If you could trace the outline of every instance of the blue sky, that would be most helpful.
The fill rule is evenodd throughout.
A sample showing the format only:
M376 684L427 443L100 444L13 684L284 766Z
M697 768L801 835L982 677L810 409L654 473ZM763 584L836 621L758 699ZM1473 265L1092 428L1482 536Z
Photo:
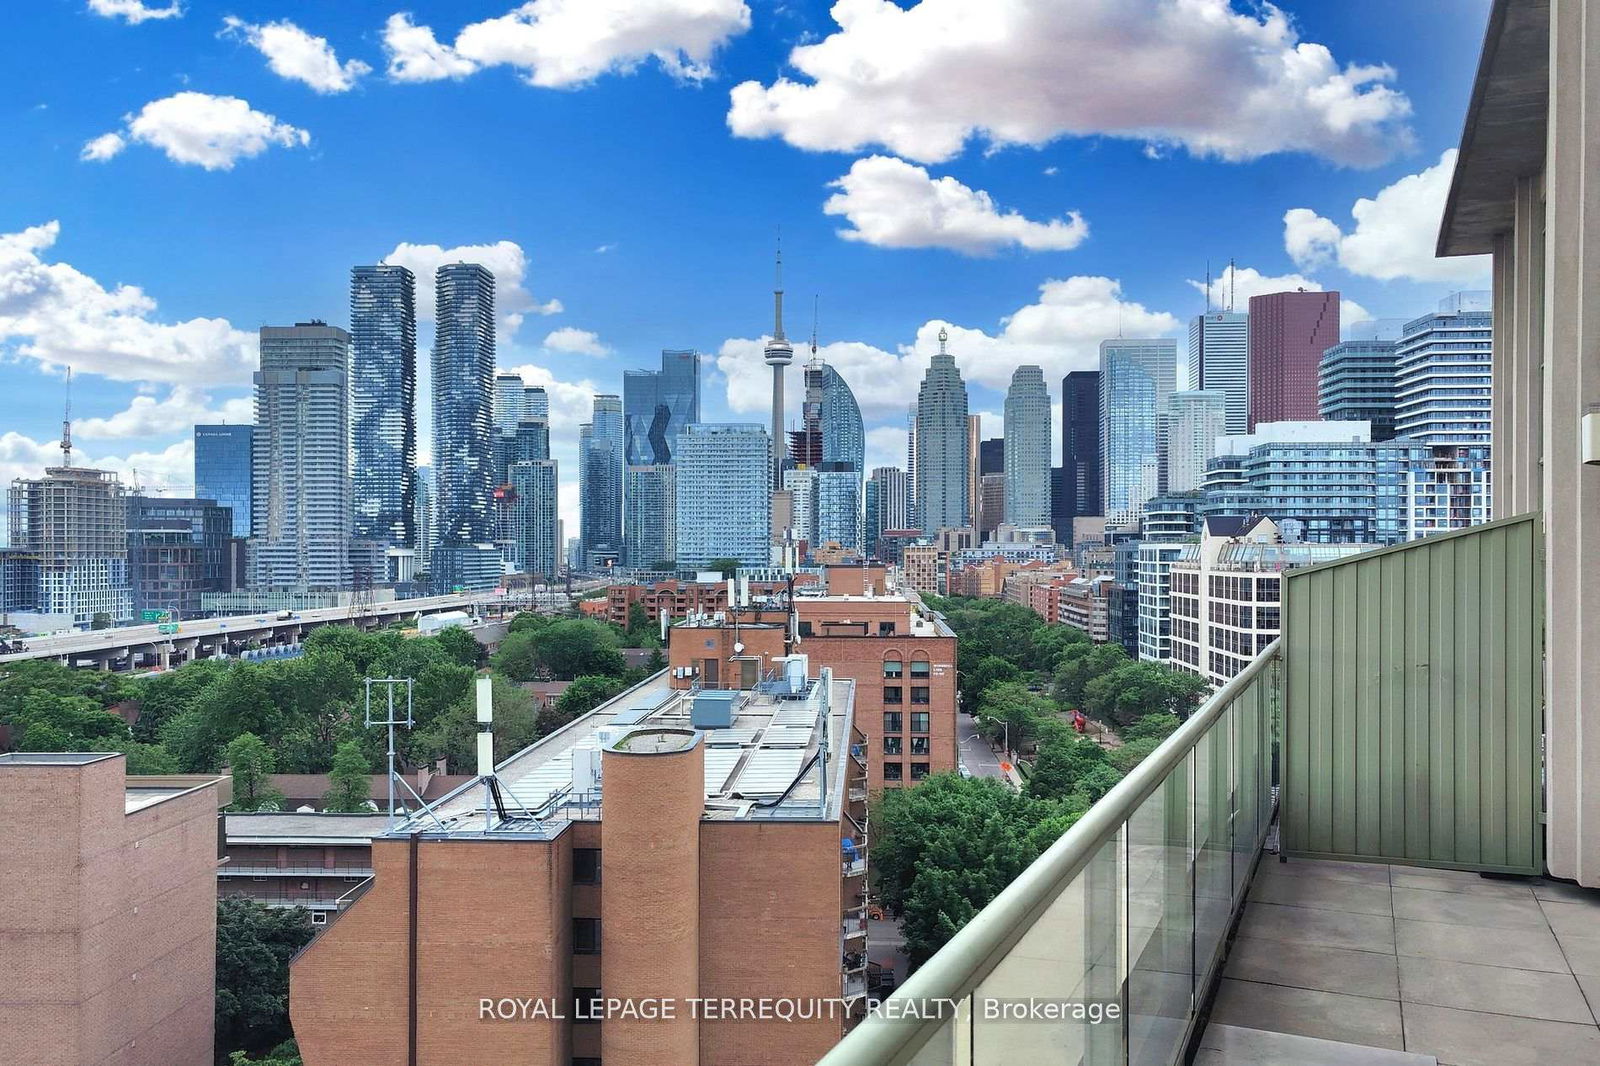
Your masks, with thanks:
M939 327L947 324L987 435L999 435L1003 386L1017 363L1041 362L1055 394L1064 370L1092 366L1095 343L1117 331L1174 334L1205 304L1196 281L1236 260L1238 298L1300 284L1341 290L1349 319L1419 315L1448 291L1486 283L1484 263L1429 261L1489 0L1304 0L1275 9L1239 0L843 0L579 0L313 3L288 0L39 0L7 12L0 95L0 477L34 474L54 453L68 362L80 454L184 492L191 477L190 426L199 418L247 419L252 330L312 317L346 325L348 267L389 258L423 269L464 247L498 272L505 312L499 362L553 389L556 457L569 461L590 392L620 390L622 370L652 364L663 346L705 352L704 417L764 421L760 340L769 328L773 241L781 226L792 338L809 335L815 294L825 352L856 390L869 420L869 463L903 462L903 413ZM574 531L575 478L566 462L562 504ZM423 365L432 328L418 330Z

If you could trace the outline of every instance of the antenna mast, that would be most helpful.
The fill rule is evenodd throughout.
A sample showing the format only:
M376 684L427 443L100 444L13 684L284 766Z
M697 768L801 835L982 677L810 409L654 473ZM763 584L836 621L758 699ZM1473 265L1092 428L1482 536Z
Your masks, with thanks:
M71 439L71 383L72 369L70 365L66 368L66 397L60 445L63 455L63 465L70 468L72 464L71 457L72 446Z
M1212 280L1211 267L1208 259L1206 265L1205 305L1205 311L1208 316L1212 312Z

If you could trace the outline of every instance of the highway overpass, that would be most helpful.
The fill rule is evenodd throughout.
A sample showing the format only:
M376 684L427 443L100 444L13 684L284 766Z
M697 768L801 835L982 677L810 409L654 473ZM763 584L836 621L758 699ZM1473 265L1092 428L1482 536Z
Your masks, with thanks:
M0 656L0 664L36 659L54 659L68 666L122 671L169 668L194 659L235 655L249 647L300 643L310 630L326 625L359 625L367 629L397 621L414 621L422 615L462 610L481 615L496 615L526 604L528 596L500 597L489 591L374 603L364 607L359 618L353 618L350 606L298 611L285 619L273 612L180 621L176 633L162 633L159 624L145 624L22 639L25 650Z

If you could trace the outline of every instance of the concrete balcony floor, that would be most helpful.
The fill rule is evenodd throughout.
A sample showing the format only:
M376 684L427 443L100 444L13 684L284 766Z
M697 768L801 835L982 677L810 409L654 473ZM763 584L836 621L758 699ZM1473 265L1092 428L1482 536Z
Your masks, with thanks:
M1600 1062L1600 892L1543 880L1488 879L1471 873L1398 866L1304 860L1284 862L1263 855L1195 1061L1196 1066L1349 1063L1467 1066L1538 1066Z

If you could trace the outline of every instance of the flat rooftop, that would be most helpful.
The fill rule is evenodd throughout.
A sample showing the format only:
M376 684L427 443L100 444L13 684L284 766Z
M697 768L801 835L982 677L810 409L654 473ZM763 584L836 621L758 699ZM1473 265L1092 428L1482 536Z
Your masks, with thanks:
M126 775L124 814L130 814L207 785L225 780L225 775ZM83 767L123 756L115 752L13 752L0 755L0 769L30 767Z
M256 844L271 845L361 845L386 832L390 825L388 814L372 814L273 812L249 812L225 814L225 831L228 843L238 845ZM400 796L410 805L415 802L402 792Z
M701 729L705 768L706 820L775 819L836 820L840 815L855 683L835 678L825 695L820 679L810 678L796 692L780 681L764 682L755 690L731 691L731 726ZM602 750L637 730L692 729L691 714L697 691L671 689L669 671L663 671L505 760L495 771L505 795L506 817L486 814L484 785L473 781L396 828L397 836L416 831L454 834L554 837L569 821L600 818L603 807Z

